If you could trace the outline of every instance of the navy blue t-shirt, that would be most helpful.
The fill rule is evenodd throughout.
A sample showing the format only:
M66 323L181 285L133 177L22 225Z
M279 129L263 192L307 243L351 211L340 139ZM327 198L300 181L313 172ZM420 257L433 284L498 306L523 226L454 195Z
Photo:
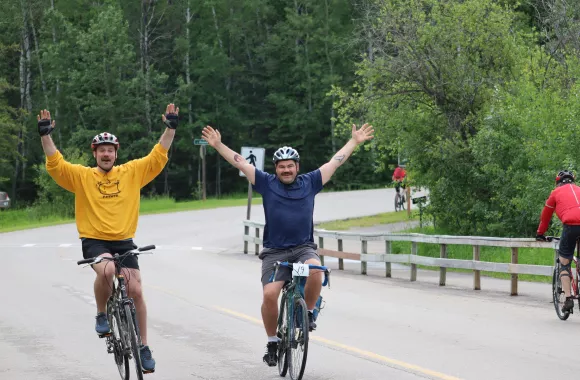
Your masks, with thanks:
M321 191L323 187L321 173L319 169L303 175L299 175L291 185L285 185L275 176L256 169L254 190L262 195L265 215L265 225L263 239L263 246L267 248L289 248L309 242L314 242L313 235L313 216L315 195Z

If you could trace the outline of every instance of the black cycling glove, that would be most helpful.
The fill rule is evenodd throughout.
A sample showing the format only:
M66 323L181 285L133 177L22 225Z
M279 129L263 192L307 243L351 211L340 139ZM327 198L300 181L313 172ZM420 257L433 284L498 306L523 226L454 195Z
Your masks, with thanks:
M177 129L176 128L178 124L178 115L174 113L166 113L165 116L166 119L164 123L166 124L167 128L173 129Z
M546 237L542 234L537 234L536 236L536 240L539 241L547 241Z
M44 136L49 135L54 129L54 128L50 119L42 119L38 121L38 129L40 136Z

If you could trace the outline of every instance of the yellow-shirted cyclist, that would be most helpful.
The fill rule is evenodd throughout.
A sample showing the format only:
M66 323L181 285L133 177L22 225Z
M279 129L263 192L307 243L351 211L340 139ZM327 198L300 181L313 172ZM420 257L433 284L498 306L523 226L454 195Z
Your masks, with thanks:
M96 163L96 168L68 163L57 149L50 135L55 127L55 121L51 121L50 112L43 109L37 117L42 146L46 156L46 167L48 172L58 185L75 194L75 219L79 237L82 242L83 257L88 258L126 252L135 248L133 238L137 229L140 201L140 190L157 176L164 168L168 160L167 153L173 141L178 121L179 108L169 103L162 118L166 128L159 141L147 156L114 166L120 145L117 137L107 132L100 133L93 138L91 146ZM140 348L143 370L147 372L154 372L155 362L147 342L146 306L143 296L137 256L127 256L122 263L124 276L129 280L127 286L128 296L134 299L143 346ZM110 295L115 270L114 265L107 265L107 260L92 266L96 274L94 290L97 307L96 331L99 336L110 335L110 328L105 311L107 299Z

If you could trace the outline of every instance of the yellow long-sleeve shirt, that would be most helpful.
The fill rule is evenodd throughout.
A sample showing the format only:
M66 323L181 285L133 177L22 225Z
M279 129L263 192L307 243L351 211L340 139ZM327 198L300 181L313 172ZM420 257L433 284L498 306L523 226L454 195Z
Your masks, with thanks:
M162 171L168 160L167 150L157 143L148 156L111 168L110 172L103 174L98 169L70 163L65 160L60 152L46 158L46 167L48 172L58 185L75 194L75 219L80 238L91 238L110 241L115 240L122 240L134 237L137 228L140 202L140 189L151 181Z

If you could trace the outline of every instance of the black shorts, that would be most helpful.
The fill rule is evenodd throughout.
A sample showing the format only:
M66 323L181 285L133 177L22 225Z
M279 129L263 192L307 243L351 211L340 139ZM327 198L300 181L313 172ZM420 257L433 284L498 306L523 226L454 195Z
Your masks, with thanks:
M89 238L81 238L82 244L83 257L86 259L96 257L106 253L114 254L116 253L121 254L134 249L137 248L132 239L130 239L119 241L108 241ZM139 269L138 260L137 256L128 256L121 260L121 265L127 268Z
M395 186L396 192L399 193L401 186L404 190L406 187L406 185L401 182L397 181L396 180Z
M560 256L564 258L569 260L573 258L577 239L580 238L580 225L568 225L564 224L563 227L559 247L558 251Z

